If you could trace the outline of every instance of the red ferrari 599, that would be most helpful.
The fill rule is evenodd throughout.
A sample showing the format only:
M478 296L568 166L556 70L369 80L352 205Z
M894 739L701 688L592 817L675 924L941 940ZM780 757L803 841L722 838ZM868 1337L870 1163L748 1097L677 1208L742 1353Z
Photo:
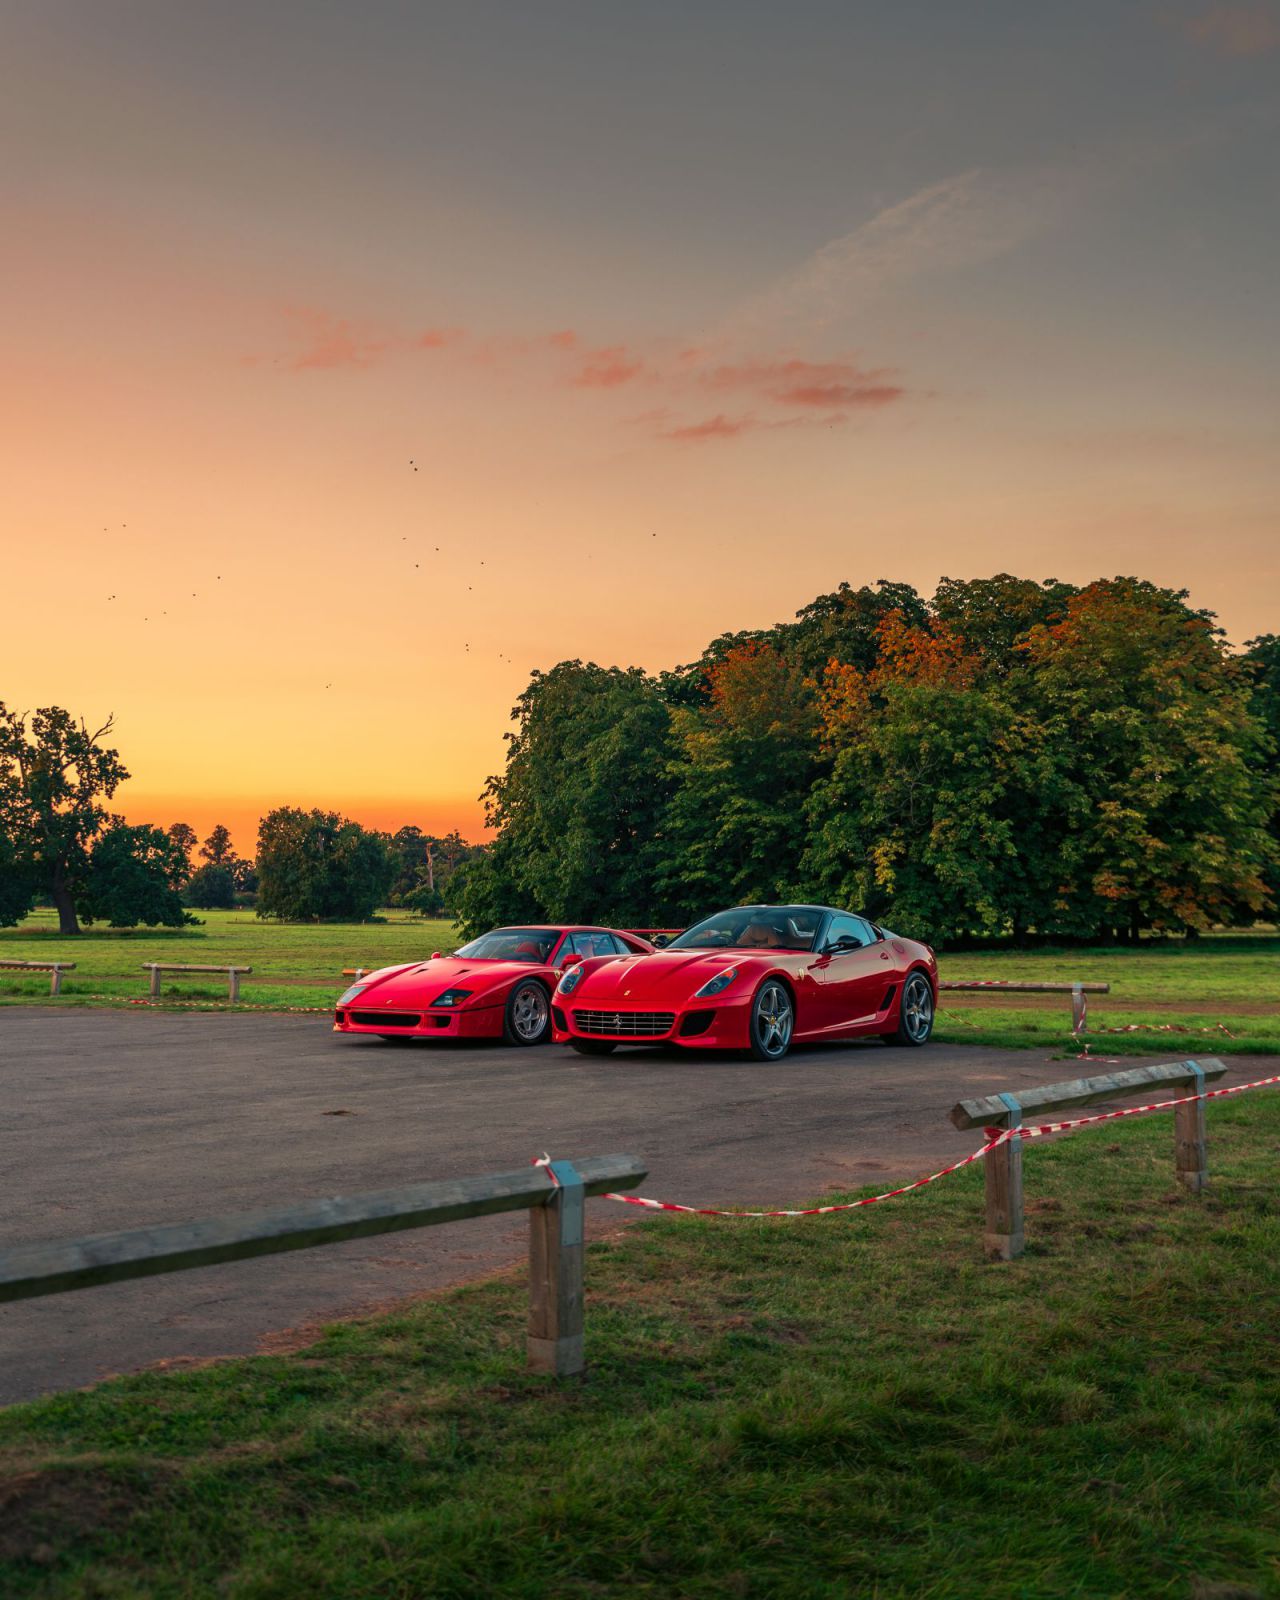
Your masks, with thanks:
M905 1046L923 1045L931 1035L936 1004L937 966L931 947L897 936L854 913L812 905L752 905L719 912L687 930L645 959L587 959L561 976L552 1001L553 1038L587 1054L609 1053L620 1043L666 1043L683 1047L746 1050L760 1060L780 1060L795 1041L838 1040L870 1035Z

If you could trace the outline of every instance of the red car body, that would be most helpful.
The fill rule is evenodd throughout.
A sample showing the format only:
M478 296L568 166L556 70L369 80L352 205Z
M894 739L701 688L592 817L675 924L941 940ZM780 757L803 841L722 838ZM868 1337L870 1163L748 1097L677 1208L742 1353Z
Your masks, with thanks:
M335 1005L334 1032L346 1034L373 1034L388 1039L506 1038L512 1044L537 1044L549 1035L550 994L566 968L586 958L647 957L655 948L636 934L588 925L532 925L492 930L451 956L433 955L430 960L380 969L364 976L346 990ZM520 1008L512 1003L522 997L529 1003ZM533 1028L540 1015L542 1027Z
M552 1000L553 1037L586 1053L604 1053L620 1043L667 1043L688 1048L749 1050L760 1059L779 1059L794 1042L840 1040L872 1035L905 1044L923 1044L931 1033L937 993L937 963L931 947L893 934L850 912L814 906L751 906L716 914L642 961L620 958L587 961L563 977Z

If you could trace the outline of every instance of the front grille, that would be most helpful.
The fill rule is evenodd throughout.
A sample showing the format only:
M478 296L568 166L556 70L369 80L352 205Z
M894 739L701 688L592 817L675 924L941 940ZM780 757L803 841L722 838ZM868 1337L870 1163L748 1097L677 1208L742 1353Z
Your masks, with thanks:
M685 1014L679 1033L681 1037L694 1037L705 1033L710 1029L716 1014L714 1010L700 1010Z
M418 1013L366 1011L348 1011L349 1020L357 1025L371 1027L413 1028L419 1026L422 1016Z
M589 1010L577 1010L573 1014L576 1027L582 1033L615 1037L659 1037L669 1033L675 1021L674 1013L662 1012L616 1012Z

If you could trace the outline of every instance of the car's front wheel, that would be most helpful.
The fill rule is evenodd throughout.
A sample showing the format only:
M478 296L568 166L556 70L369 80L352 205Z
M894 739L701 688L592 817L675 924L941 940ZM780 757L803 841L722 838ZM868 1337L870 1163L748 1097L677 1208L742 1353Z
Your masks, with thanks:
M909 977L903 991L897 1030L882 1036L886 1043L916 1047L927 1043L933 1031L935 1011L933 990L927 978L919 971Z
M750 1026L750 1047L752 1056L757 1060L776 1061L785 1056L790 1047L794 1028L794 1002L790 992L780 980L769 979L762 985L753 1002Z
M515 986L508 997L504 1019L504 1039L509 1045L530 1046L541 1044L549 1037L551 1023L549 998L545 986L535 980L523 980Z

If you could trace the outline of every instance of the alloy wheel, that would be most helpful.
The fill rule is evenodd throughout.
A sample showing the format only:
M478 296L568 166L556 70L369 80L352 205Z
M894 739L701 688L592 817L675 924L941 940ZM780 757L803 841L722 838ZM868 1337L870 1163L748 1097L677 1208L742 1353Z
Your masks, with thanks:
M548 1002L544 991L539 984L527 984L518 990L513 998L511 1013L511 1025L520 1038L527 1041L539 1038L545 1030L548 1016Z
M902 1005L902 1021L907 1034L915 1043L924 1043L932 1032L934 1010L932 991L926 979L917 975L909 980L904 993Z
M770 982L761 991L756 1007L756 1020L757 1034L761 1050L768 1058L784 1055L790 1043L794 1020L793 1004L787 991L780 983Z

